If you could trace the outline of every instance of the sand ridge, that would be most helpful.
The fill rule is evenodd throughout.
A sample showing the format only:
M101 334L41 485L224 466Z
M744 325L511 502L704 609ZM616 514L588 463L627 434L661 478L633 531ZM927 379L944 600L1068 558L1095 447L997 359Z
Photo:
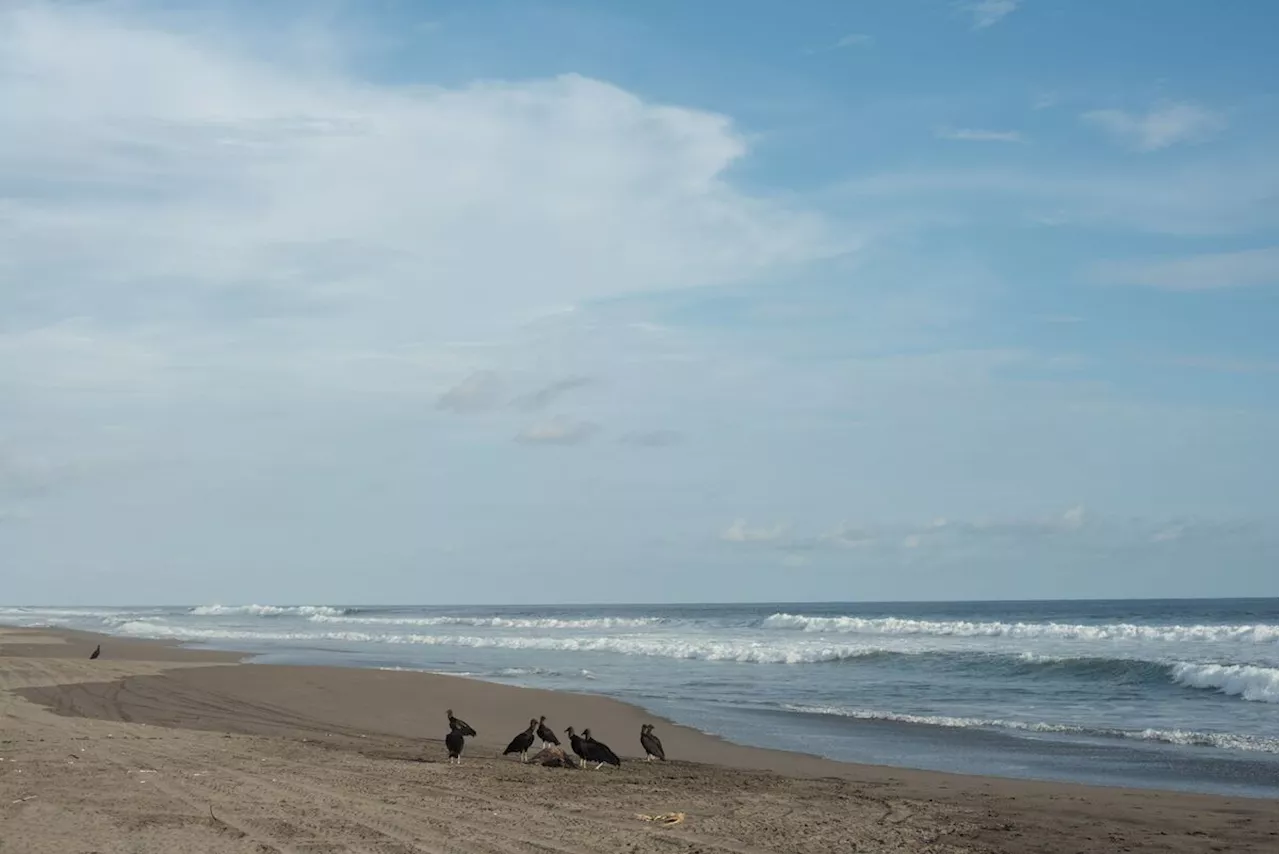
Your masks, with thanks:
M83 634L45 631L3 635L0 656L0 853L13 852L382 852L775 852L880 851L886 852L1273 851L1277 845L1274 802L989 779L865 766L742 747L669 723L607 698L517 688L429 674L333 668L234 664L235 656ZM545 714L556 728L588 726L625 759L621 770L584 771L526 766L496 755L528 718ZM479 729L459 768L448 767L442 743L447 705ZM640 723L656 722L672 762L638 762ZM665 827L638 816L679 812L687 818ZM103 660L84 660L99 639L105 644Z

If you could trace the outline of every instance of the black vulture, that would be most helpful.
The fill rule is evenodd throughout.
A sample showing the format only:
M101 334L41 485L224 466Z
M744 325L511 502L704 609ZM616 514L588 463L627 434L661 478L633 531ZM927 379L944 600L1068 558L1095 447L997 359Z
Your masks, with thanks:
M539 720L536 734L541 742L541 747L545 748L547 744L560 745L558 738L550 728L545 725L546 716L541 716Z
M477 731L464 721L454 716L453 711L450 709L446 712L451 732L455 731L459 732L464 736L476 737Z
M665 754L661 740L652 732L653 728L653 724L643 724L641 732L640 741L646 753L646 761L650 761L655 757L661 760L665 761Z
M596 740L591 736L590 729L588 728L583 731L582 739L585 758L588 762L597 762L596 771L606 763L620 768L621 761L613 751L604 743Z
M445 743L448 753L449 762L451 765L456 763L460 765L461 757L465 743L465 738L460 730L451 729L445 738Z
M537 719L531 719L528 728L514 738L503 752L504 756L509 754L516 753L520 755L520 759L522 763L527 762L527 753L533 743L538 723Z
M92 652L89 657L90 660L94 660L98 659L101 653L101 646L98 644Z
M572 751L579 759L579 763L581 767L585 767L587 757L583 740L580 736L575 733L573 727L568 727L565 731L569 738Z

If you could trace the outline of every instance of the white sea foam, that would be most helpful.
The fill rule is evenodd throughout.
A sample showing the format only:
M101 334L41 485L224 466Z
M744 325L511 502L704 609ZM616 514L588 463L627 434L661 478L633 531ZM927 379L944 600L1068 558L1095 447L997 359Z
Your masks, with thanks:
M772 643L644 637L571 637L527 636L506 637L453 635L373 633L354 631L310 632L283 632L177 626L134 621L119 626L120 633L146 637L159 637L190 640L295 641L329 641L353 643L407 644L575 652L601 652L667 658L773 664L795 664L838 661L882 653L879 648L841 644L835 645L799 639Z
M1232 750L1278 753L1277 739L1229 733L1197 732L1178 729L1167 730L1150 728L1139 730L1088 727L1077 725L997 719L897 713L855 708L824 706L786 705L787 710L808 714L838 716L864 720L878 720L950 728L1000 729L1049 734L1069 734L1098 737L1120 738L1185 745L1206 746Z
M345 609L328 606L309 605L283 606L254 604L242 605L228 605L215 604L193 607L189 613L194 616L230 616L235 615L258 616L325 616L336 617L345 613Z
M428 617L356 615L317 613L309 616L312 622L359 625L393 625L426 627L441 626L464 626L480 628L515 629L588 630L607 630L649 627L663 623L663 619L658 617L626 618L615 617L570 619L554 618L531 618L463 616L438 616Z
M1280 669L1248 665L1201 664L1181 662L1172 666L1170 673L1173 681L1186 687L1215 690L1227 695L1238 696L1245 700L1276 704L1280 699Z
M1046 638L1051 639L1220 642L1227 641L1261 643L1275 643L1280 637L1280 627L1274 624L1216 625L1143 625L1124 623L1095 624L1029 623L918 620L897 618L819 617L776 612L762 621L761 628L810 632L886 635L921 635L971 637Z

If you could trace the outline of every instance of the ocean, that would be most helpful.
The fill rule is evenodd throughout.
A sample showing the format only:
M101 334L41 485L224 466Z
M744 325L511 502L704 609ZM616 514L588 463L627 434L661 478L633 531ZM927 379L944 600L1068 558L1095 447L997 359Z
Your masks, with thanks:
M304 663L430 671L533 687L605 694L740 743L811 753L839 760L1000 776L1270 797L1277 797L1278 612L1276 599L1195 600L490 607L221 604L166 607L0 607L0 623L70 627L140 638L163 638L254 654L261 663Z

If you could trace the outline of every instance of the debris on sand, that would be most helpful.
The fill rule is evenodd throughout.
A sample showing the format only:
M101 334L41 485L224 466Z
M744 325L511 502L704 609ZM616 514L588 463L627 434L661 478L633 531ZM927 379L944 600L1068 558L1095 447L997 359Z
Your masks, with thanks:
M562 747L549 745L541 750L531 758L530 762L547 767L577 768L577 760L566 754Z

